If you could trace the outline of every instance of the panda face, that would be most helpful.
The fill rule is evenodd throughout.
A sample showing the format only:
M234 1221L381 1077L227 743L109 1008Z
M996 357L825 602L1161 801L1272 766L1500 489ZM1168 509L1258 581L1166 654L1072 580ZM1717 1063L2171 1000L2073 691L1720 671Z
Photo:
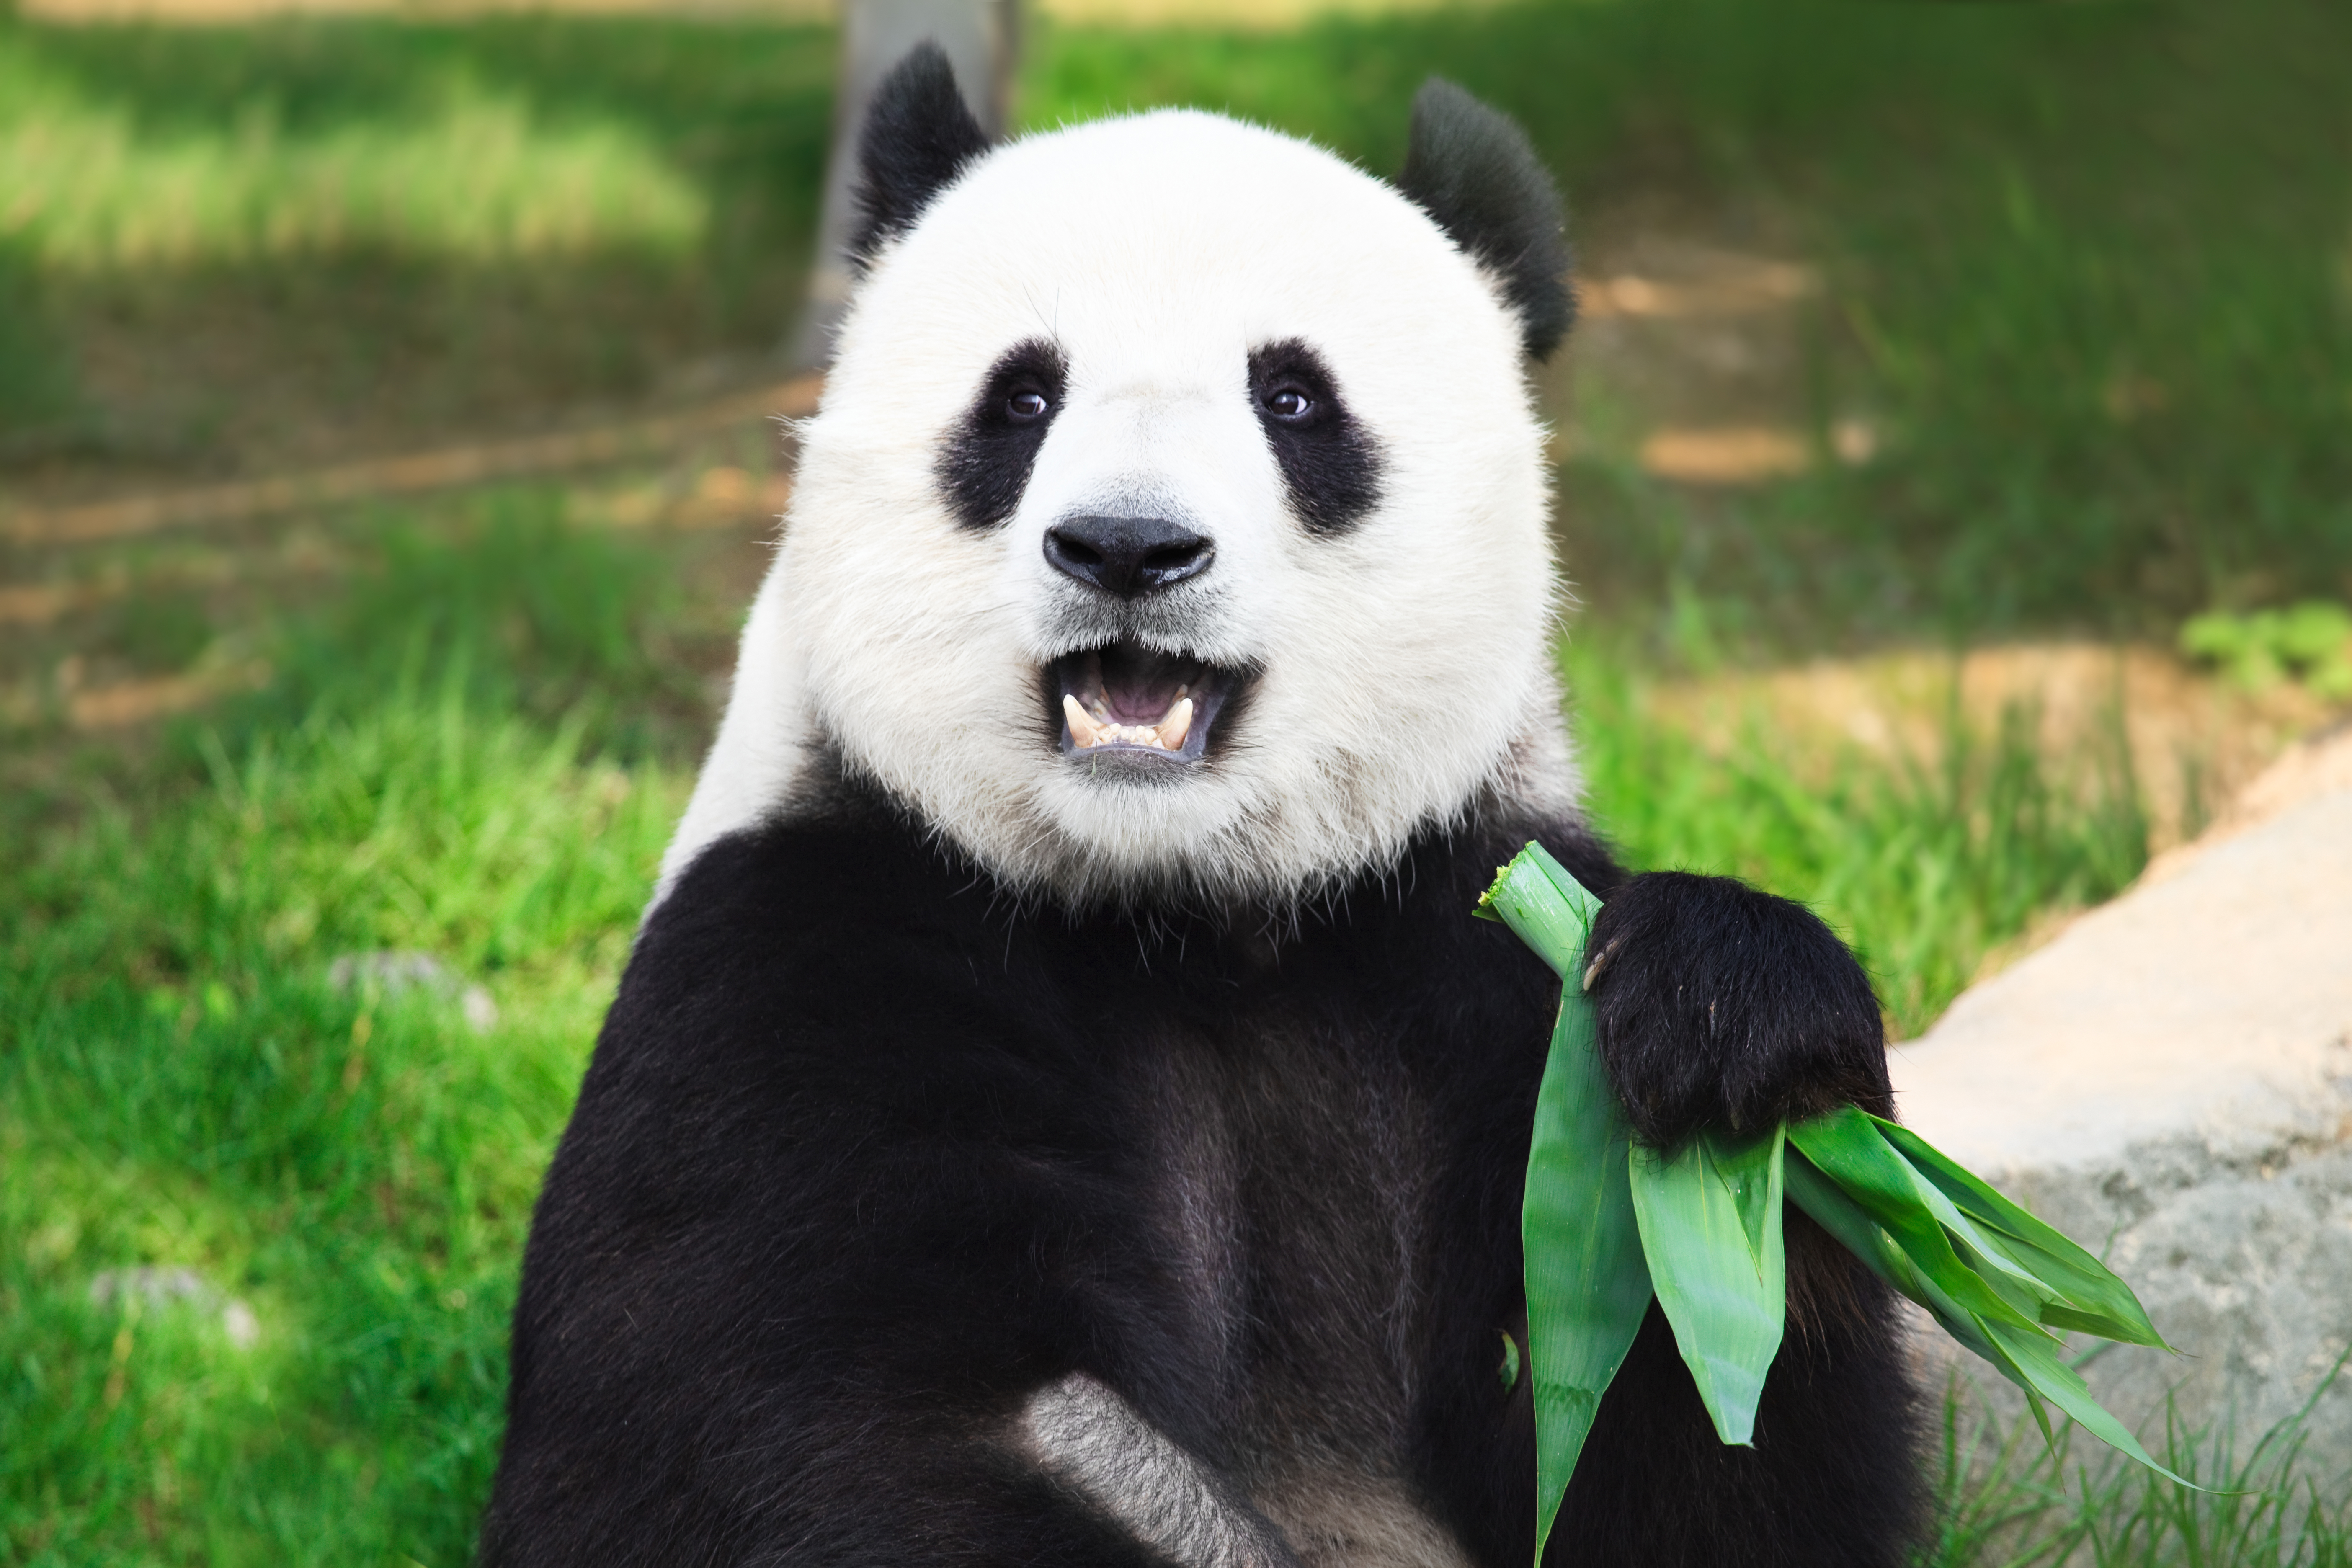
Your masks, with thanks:
M1165 111L1034 136L978 158L878 252L845 326L820 413L804 426L801 471L776 571L754 612L726 731L695 804L711 826L790 793L785 774L821 740L1012 885L1068 900L1297 899L1392 858L1422 826L1455 820L1494 793L1570 794L1547 653L1554 601L1541 438L1522 375L1522 326L1493 279L1397 189L1300 142L1207 114Z

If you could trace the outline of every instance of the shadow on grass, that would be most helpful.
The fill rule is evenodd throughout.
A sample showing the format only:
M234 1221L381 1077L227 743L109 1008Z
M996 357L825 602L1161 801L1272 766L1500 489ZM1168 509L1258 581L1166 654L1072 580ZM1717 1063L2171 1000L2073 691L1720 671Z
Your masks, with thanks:
M81 396L71 418L16 416L27 399L9 386L7 458L30 477L36 462L209 470L312 461L340 450L396 447L482 425L530 426L569 407L659 395L684 367L764 358L795 316L829 124L833 47L829 28L520 16L436 25L361 18L293 18L234 27L47 26L0 16L0 195L14 253L41 275L37 295L9 297L0 333L40 333L47 381L73 373Z

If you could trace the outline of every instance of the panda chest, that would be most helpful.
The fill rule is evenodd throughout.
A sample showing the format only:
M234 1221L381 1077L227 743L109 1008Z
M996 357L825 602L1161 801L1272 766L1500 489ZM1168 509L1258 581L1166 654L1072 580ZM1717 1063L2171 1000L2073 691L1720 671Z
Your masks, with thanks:
M1211 1383L1202 1403L1224 1413L1220 1440L1235 1479L1304 1563L1360 1565L1459 1563L1453 1542L1411 1501L1405 1455L1431 1344L1444 1332L1433 1244L1443 1230L1434 1198L1448 1158L1441 1126L1392 1042L1348 1033L1327 1023L1272 1023L1221 1038L1172 1040L1147 1091L1149 1213L1168 1262L1162 1321L1180 1324L1185 1357Z

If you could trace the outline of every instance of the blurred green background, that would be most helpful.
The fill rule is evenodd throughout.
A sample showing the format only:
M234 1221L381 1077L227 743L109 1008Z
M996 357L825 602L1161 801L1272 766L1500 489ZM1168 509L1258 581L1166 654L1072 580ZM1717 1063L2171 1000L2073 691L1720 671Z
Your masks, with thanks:
M785 15L252 17L174 26L46 13L0 21L0 1563L462 1563L497 1449L505 1326L529 1206L716 708L790 468L768 408L808 267L835 61L830 24ZM2225 807L2230 789L2351 699L2352 205L2352 9L2334 0L1978 5L1907 0L1539 0L1454 9L1123 23L1097 13L1033 16L1016 113L1030 127L1164 102L1222 108L1313 137L1381 173L1398 165L1412 91L1434 70L1519 116L1569 193L1587 319L1538 389L1558 430L1559 546L1580 600L1561 655L1597 815L1637 863L1735 871L1814 903L1860 946L1900 1036ZM2266 1452L2245 1499L2190 1500L2030 1446L2000 1460L1959 1427L1936 1562L2347 1563L2346 1478ZM2237 1475L2216 1434L2179 1434L2175 1463Z

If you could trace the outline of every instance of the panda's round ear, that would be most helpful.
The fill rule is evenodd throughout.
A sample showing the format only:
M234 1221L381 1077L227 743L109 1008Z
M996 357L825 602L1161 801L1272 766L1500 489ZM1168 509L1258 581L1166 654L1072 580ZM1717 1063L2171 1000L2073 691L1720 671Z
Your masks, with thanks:
M940 191L987 150L988 140L959 89L949 57L937 42L927 40L908 53L877 85L858 135L859 173L855 193L860 221L847 248L853 264L863 269L889 239L909 228Z
M1519 125L1449 81L1431 77L1413 100L1408 155L1397 183L1403 193L1425 210L1465 253L1496 279L1521 324L1523 345L1531 358L1545 359L1559 345L1573 321L1574 300L1567 278L1570 261L1557 189Z

